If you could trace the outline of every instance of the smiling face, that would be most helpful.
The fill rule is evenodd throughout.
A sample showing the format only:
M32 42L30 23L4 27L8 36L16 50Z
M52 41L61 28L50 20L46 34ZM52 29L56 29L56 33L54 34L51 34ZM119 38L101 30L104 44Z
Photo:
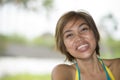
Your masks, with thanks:
M73 57L83 59L88 58L96 52L95 50L96 46L96 42L94 34L90 27L89 27L87 23L84 19L80 18L82 19L78 19L77 21L73 20L69 22L64 26L63 33L63 39L65 46L67 50Z

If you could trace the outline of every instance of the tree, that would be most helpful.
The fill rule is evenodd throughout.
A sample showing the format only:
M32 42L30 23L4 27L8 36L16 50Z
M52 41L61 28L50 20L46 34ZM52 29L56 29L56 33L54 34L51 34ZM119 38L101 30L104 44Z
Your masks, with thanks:
M53 5L54 0L0 0L0 5L2 6L9 3L16 4L16 6L20 6L18 7L26 9L29 10L38 11L41 9L39 8L44 8L46 10L47 16L50 12L51 11L52 11L54 4ZM32 3L35 4L37 4L32 6ZM38 5L38 3L39 3L39 4Z
M118 23L116 17L111 13L110 13L106 15L101 18L100 23L100 24L102 28L105 33L106 37L109 38L109 37L113 38L114 37L113 33L114 35L118 28Z

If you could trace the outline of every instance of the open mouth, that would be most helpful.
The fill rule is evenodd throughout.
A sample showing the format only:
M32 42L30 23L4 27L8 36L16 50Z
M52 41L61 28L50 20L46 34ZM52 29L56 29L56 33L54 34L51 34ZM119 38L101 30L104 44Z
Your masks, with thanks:
M84 51L88 48L88 44L84 44L79 46L78 45L77 50Z

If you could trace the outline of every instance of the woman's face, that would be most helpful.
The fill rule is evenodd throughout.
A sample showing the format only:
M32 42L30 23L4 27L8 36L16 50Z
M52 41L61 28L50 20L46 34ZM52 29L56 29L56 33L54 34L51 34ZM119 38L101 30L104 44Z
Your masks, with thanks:
M96 43L93 31L91 30L87 23L84 19L80 19L75 22L74 20L73 20L67 23L63 30L63 39L65 46L67 50L73 57L83 59L88 58L93 55L94 52L95 54Z

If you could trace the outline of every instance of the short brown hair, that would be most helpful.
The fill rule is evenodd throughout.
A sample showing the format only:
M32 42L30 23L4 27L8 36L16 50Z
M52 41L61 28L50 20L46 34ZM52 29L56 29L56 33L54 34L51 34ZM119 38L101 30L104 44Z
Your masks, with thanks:
M95 49L98 56L99 54L99 44L100 36L95 23L91 15L88 13L84 11L70 11L66 13L62 16L60 18L57 23L56 27L55 36L56 43L56 47L60 52L66 56L66 60L71 61L69 62L73 62L74 61L74 57L71 55L70 54L66 49L63 39L63 30L65 25L69 22L74 19L77 20L81 18L85 20L86 21L93 32L96 40L96 49Z

